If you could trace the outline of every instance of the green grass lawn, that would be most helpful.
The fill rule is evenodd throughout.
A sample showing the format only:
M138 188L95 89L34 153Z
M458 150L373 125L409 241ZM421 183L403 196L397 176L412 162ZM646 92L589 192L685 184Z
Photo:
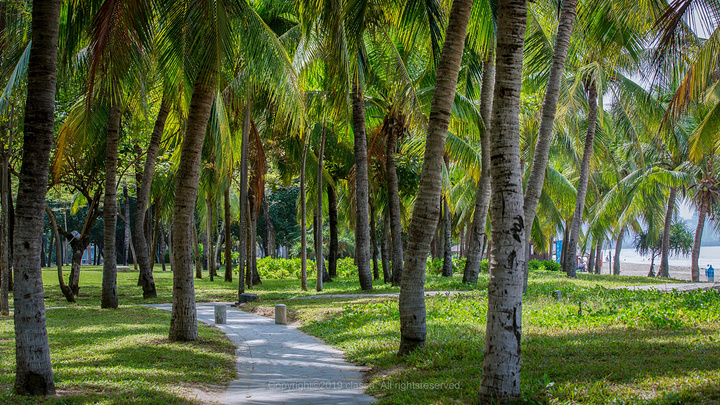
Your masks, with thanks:
M41 401L36 398L22 398L11 394L14 381L14 335L12 318L0 316L0 404L83 404L87 403L110 404L180 404L203 403L196 399L193 388L204 389L210 385L222 385L235 378L234 359L234 347L220 331L204 326L199 327L200 340L196 343L171 343L167 340L170 312L136 306L124 306L116 310L106 310L85 306L77 306L73 308L48 310L46 314L52 364L58 396Z
M635 279L579 274L579 280L569 280L559 273L537 272L532 275L523 313L523 360L522 389L524 403L549 404L717 404L720 399L720 295L717 291L667 294L651 291L610 290L606 287L649 282L644 277ZM282 300L288 307L292 319L302 323L301 329L345 351L350 361L370 367L369 392L385 404L474 403L479 386L482 368L487 301L484 277L476 291L458 295L427 297L428 342L426 348L402 359L396 356L399 339L399 317L396 299L342 299ZM248 306L250 310L280 302L262 296L260 301ZM562 290L563 299L559 301L551 298L553 290Z
M660 282L656 279L588 275L583 273L574 281L559 273L541 271L533 272L524 306L523 363L522 389L526 403L623 403L672 404L720 402L720 296L716 292L677 294L607 290L615 286ZM89 266L82 269L78 303L67 303L59 290L55 268L43 270L47 307L68 307L46 311L56 385L61 396L46 403L191 403L193 388L225 383L234 378L233 347L217 330L200 325L200 343L180 344L167 342L170 313L138 306L146 303L171 302L172 273L155 268L158 299L143 300L137 272L118 273L119 310L99 310L102 268ZM399 339L399 318L396 298L323 298L311 300L291 299L314 293L314 279L308 279L309 292L301 292L298 279L266 280L251 290L261 296L248 310L287 303L291 318L302 323L302 329L345 351L350 361L370 367L369 392L383 403L423 404L428 403L474 403L481 376L488 276L484 274L477 285L462 285L460 275L450 278L428 275L426 290L463 290L463 295L428 297L428 347L404 359L395 356ZM13 319L0 317L0 403L24 403L9 394L14 378ZM223 282L221 276L211 283L206 275L196 282L197 301L235 301L237 284ZM362 294L355 276L325 284L324 294ZM399 292L398 288L376 282L372 293ZM554 290L562 290L562 301L550 298Z

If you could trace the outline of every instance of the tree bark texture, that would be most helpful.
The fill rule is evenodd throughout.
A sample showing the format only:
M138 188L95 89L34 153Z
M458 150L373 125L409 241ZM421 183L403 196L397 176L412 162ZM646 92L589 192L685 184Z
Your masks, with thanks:
M692 266L691 271L692 282L698 282L700 273L699 268L699 260L702 237L707 215L707 205L704 201L699 204L698 217L698 222L695 233L691 256L691 262ZM617 258L616 263L617 265Z
M250 109L251 107L249 98L248 96L243 123L241 145L241 168L240 185L239 208L239 227L240 231L239 252L239 273L238 278L239 282L238 293L239 301L241 301L240 296L245 293L245 271L247 259L247 240L245 236L247 233L247 228L248 180L249 138L251 113Z
M443 266L442 275L445 277L452 277L453 273L452 252L452 215L446 198L444 201L444 205L443 226L445 227L444 234L445 241L444 245L445 247L443 257Z
M620 275L620 255L622 247L622 243L624 238L625 228L621 227L620 231L619 231L616 243L614 255L614 261L612 267L612 275Z
M175 251L172 258L173 280L173 302L169 337L171 341L194 341L198 339L197 320L194 285L191 241L194 225L194 216L199 178L202 148L215 91L215 75L207 71L201 71L195 81L187 121L185 135L182 142L180 160L176 176L175 191L175 202L173 212L173 235Z
M467 258L463 276L463 283L477 283L483 254L483 247L487 238L485 233L486 227L487 213L489 208L491 188L490 169L491 152L490 147L490 134L493 97L495 82L495 68L494 61L490 60L483 63L483 75L481 93L481 114L484 124L484 130L480 132L481 142L481 175L478 185L472 225L468 243Z
M108 128L106 138L105 173L104 208L103 206L104 226L103 241L105 253L105 259L103 265L103 271L101 301L101 308L118 308L117 291L117 266L116 243L117 213L117 178L117 165L121 112L120 100L112 99L108 119Z
M365 124L365 108L363 94L356 76L352 84L352 113L354 140L355 170L356 223L355 236L355 257L358 270L360 284L362 290L372 290L372 277L370 265L369 204L369 183L367 161L367 142Z
M231 228L231 219L230 182L229 182L224 194L224 210L225 232L225 251L224 249L225 268L224 281L228 282L232 282L232 257Z
M328 203L329 223L330 237L328 257L328 272L330 277L337 277L338 244L338 227L337 204L337 200L335 191L332 185L328 183L327 187Z
M465 40L466 30L472 7L472 0L455 0L450 11L444 44L438 64L434 94L432 99L426 141L426 146L418 192L409 231L409 239L405 257L399 301L399 307L401 327L401 338L399 354L403 355L425 346L426 336L426 315L424 290L426 263L432 237L437 225L437 220L440 210L441 180L444 149L452 106L454 101ZM401 239L401 234L396 235Z
M317 202L316 211L317 219L315 228L316 230L316 236L315 240L316 246L316 268L317 272L316 283L316 291L320 292L323 288L323 280L324 276L323 272L324 268L323 245L323 165L325 140L326 136L324 122L321 134L321 138L318 153L317 184Z
M32 46L29 57L27 77L27 92L24 125L23 153L15 215L15 224L13 241L14 279L14 316L16 347L16 360L15 391L20 395L54 395L55 391L47 335L42 277L42 270L40 266L40 244L44 219L44 212L48 179L50 151L53 139L59 22L61 1L57 0L34 0L32 10Z
M398 138L405 130L405 117L388 116L383 126L383 131L386 135L386 170L388 193L388 199L390 218L392 241L392 286L400 286L402 277L403 267L402 222L400 204L398 179L394 157L397 147Z
M488 308L483 369L479 397L481 403L512 400L520 396L521 337L522 325L522 298L525 251L522 170L519 151L519 102L520 98L524 39L526 24L526 2L522 0L508 0L498 2L498 24L496 65L497 71L494 97L491 136L491 174L492 184L491 207L491 252L489 264L490 276L488 288Z
M136 253L140 268L140 284L143 289L143 298L153 298L157 297L146 233L146 216L152 182L155 170L155 163L158 155L166 120L169 113L169 106L165 94L163 97L158 114L155 121L153 130L147 152L141 181L137 191L137 210L135 219L134 236L136 244Z

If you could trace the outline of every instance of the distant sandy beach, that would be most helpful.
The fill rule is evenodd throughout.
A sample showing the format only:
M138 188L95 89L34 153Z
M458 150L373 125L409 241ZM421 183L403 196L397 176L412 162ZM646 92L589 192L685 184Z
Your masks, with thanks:
M620 275L627 276L638 276L647 277L650 268L649 264L641 264L625 262L621 262ZM683 266L671 266L669 267L670 278L681 280L691 280L691 268ZM604 262L602 270L602 274L612 274L607 262ZM700 269L700 281L708 281L705 275L705 270L702 266ZM659 258L655 265L655 272L656 274L659 267ZM720 276L716 271L716 279Z

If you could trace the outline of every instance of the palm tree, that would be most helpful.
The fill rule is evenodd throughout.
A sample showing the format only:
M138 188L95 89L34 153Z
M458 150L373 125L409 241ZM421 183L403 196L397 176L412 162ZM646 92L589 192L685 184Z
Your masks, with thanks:
M522 77L523 46L526 24L526 2L522 0L498 1L498 26L496 60L496 78L491 131L491 148L493 157L491 163L492 186L491 209L491 235L492 241L489 271L492 275L488 287L488 308L482 380L479 393L480 402L518 398L520 391L520 348L522 321L522 294L524 273L525 247L522 177L519 146L519 105Z
M481 140L482 166L481 176L478 186L468 248L467 260L463 276L463 282L472 283L477 283L482 257L484 242L486 240L485 233L487 214L490 203L490 139L489 132L491 128L491 117L495 79L495 66L492 60L483 62L483 74L481 94L481 114L485 128L480 131Z
M34 0L32 11L32 44L28 65L27 93L24 128L24 144L16 208L16 224L14 234L14 256L16 276L14 289L16 364L15 391L21 395L51 395L55 393L46 326L42 273L40 265L41 239L45 201L48 179L50 150L53 138L59 23L61 2L57 0Z
M715 163L714 154L707 157L701 163L698 172L700 178L698 182L693 186L694 190L693 200L698 208L698 223L696 228L692 250L691 267L692 280L695 282L699 281L699 259L702 236L707 216L715 213L720 205L720 182L717 177L717 172L714 171Z
M140 270L139 282L143 290L143 298L155 298L157 296L145 231L145 221L152 183L152 181L155 171L155 163L158 155L160 144L169 112L170 108L167 94L163 93L162 99L154 125L149 144L147 149L145 162L140 183L137 189L137 210L135 220L133 237L136 245L136 253Z
M565 63L576 16L577 0L564 0L561 7L560 18L555 39L555 43L549 75L544 97L538 138L535 146L530 175L525 193L524 204L526 248L526 256L529 255L529 240L541 193L544 183L548 161L551 141ZM525 263L525 274L524 291L527 291L527 281L529 268Z
M440 210L441 181L444 150L453 102L455 98L456 89L465 40L465 36L472 6L472 0L457 0L453 2L449 16L444 46L438 64L435 90L431 105L423 167L416 201L408 234L409 238L404 273L401 282L401 291L399 299L399 306L401 325L401 338L399 354L407 354L425 345L426 335L426 320L424 291L426 259L429 252L431 239L435 231Z

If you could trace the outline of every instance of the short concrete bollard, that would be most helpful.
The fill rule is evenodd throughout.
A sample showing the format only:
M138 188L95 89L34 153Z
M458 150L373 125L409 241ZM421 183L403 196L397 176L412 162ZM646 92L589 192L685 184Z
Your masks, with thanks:
M556 290L555 292L554 290L554 298L558 300L562 299L562 295L560 290Z
M278 324L283 324L283 325L287 324L287 314L286 305L282 304L277 304L275 307L275 323Z
M215 320L215 324L226 324L227 317L226 306L227 305L215 305L214 310Z

